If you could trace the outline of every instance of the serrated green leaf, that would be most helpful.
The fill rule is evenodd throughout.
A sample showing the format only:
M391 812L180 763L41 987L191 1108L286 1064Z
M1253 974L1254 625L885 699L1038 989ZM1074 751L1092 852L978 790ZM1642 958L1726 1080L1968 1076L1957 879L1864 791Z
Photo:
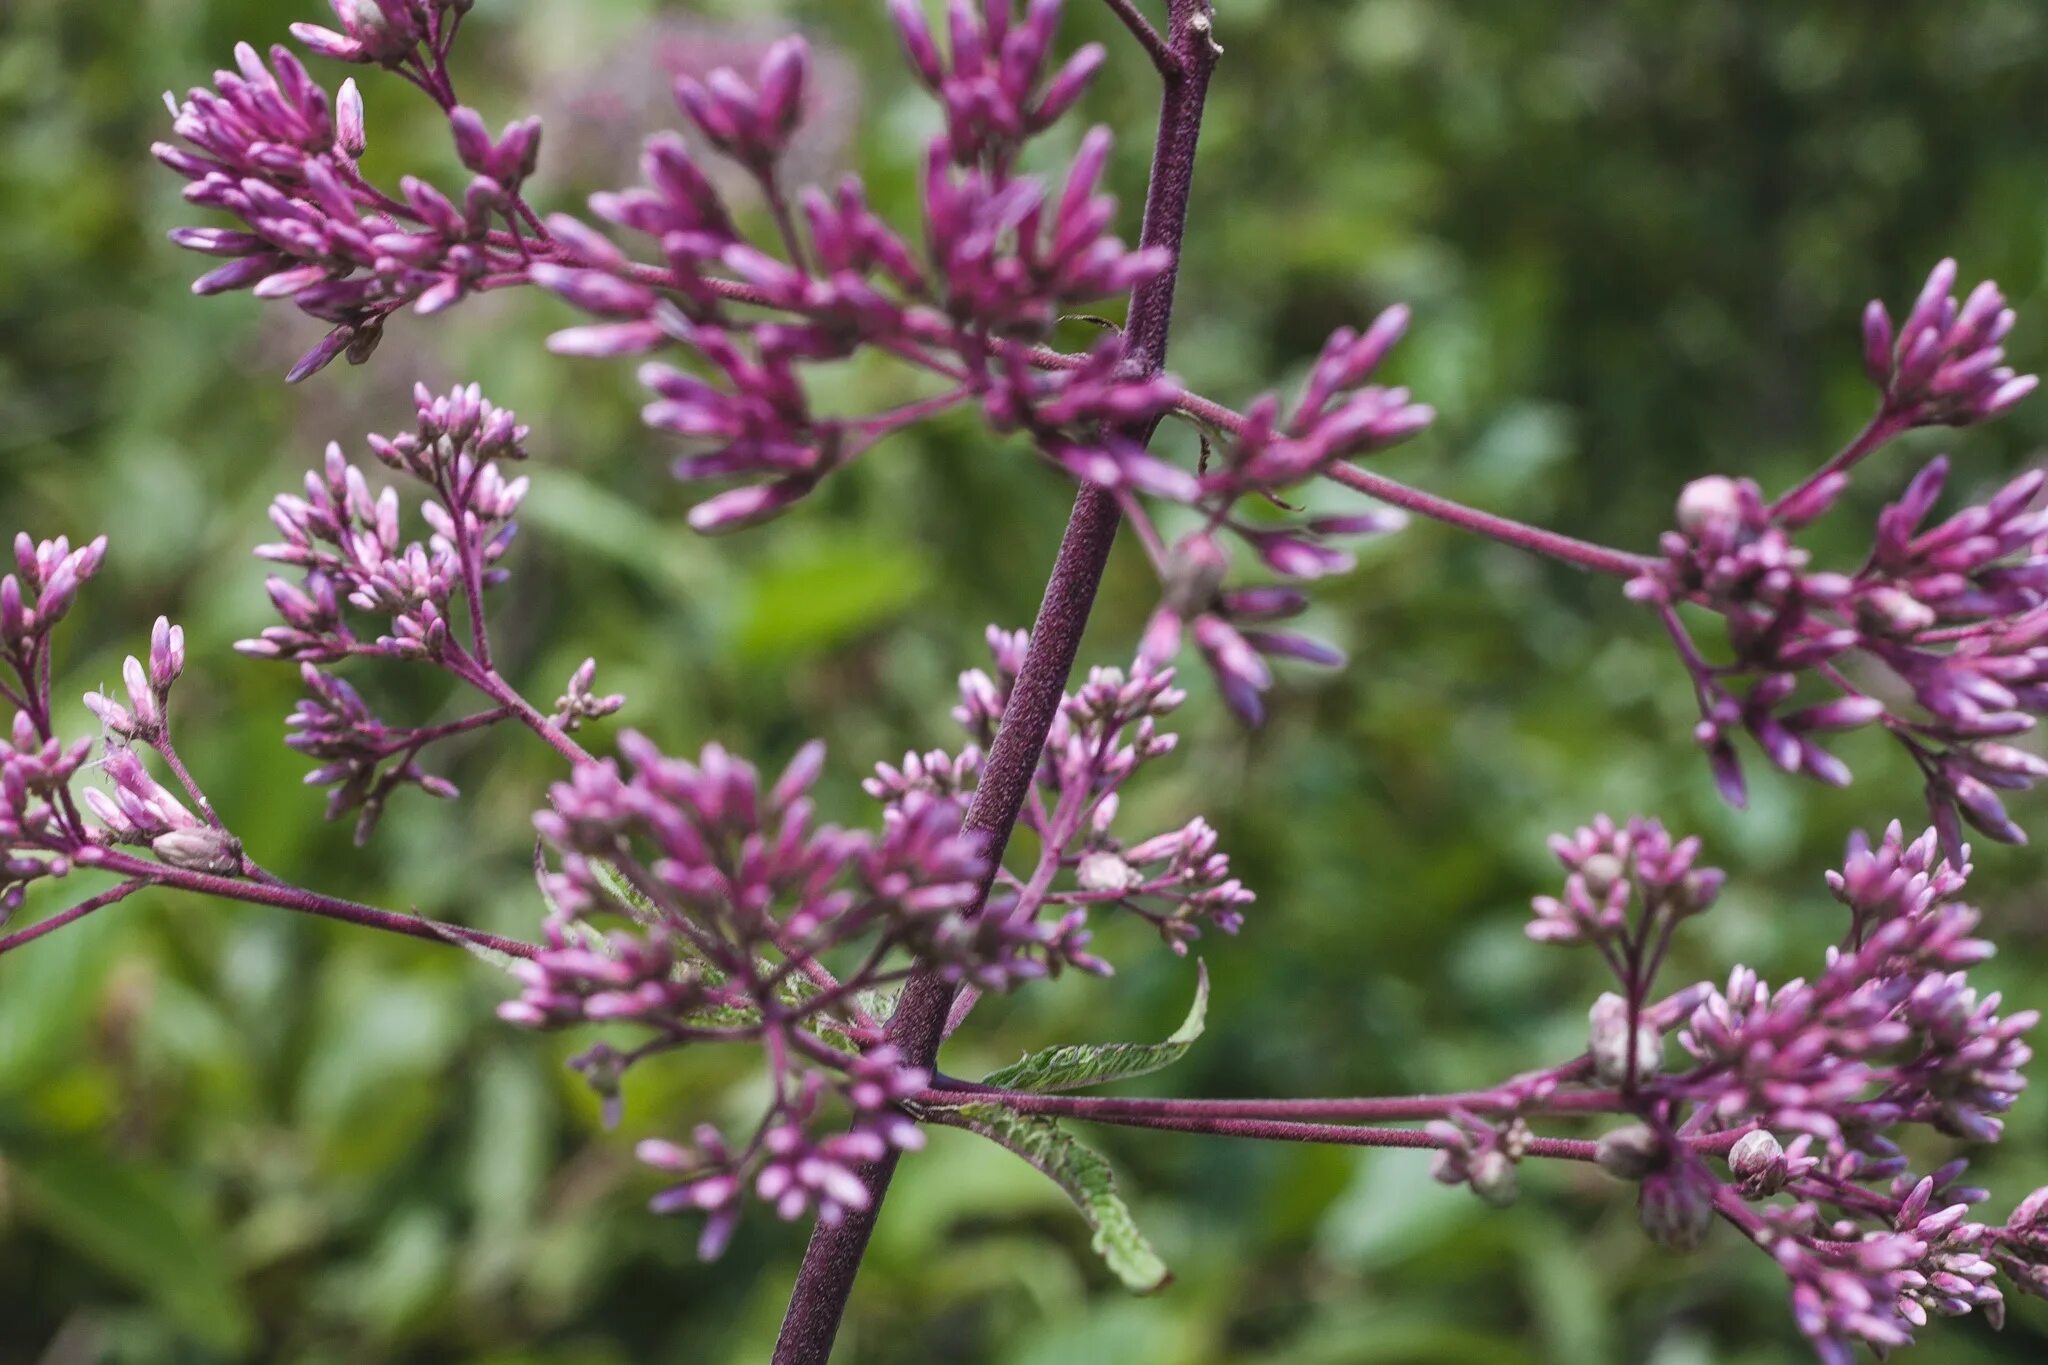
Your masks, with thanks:
M1196 995L1184 1022L1165 1041L1155 1044L1122 1043L1067 1045L1035 1052L984 1077L984 1083L1009 1089L1037 1092L1063 1091L1112 1082L1155 1072L1179 1060L1204 1032L1209 989L1205 966L1199 962Z
M971 1103L927 1110L929 1121L970 1130L1010 1150L1062 1186L1093 1231L1092 1247L1125 1286L1138 1294L1149 1294L1165 1287L1172 1275L1138 1227L1117 1190L1111 1166L1103 1156L1083 1144L1049 1117L1019 1114L996 1103Z

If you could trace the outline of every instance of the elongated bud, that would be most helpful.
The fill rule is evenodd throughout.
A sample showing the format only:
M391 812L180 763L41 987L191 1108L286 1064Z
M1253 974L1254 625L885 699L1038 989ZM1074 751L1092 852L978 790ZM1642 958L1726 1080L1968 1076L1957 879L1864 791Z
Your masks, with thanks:
M350 158L361 158L366 148L366 136L364 106L356 81L352 77L345 80L337 92L335 108L336 144Z
M165 863L184 870L221 875L239 873L242 863L242 848L239 841L227 832L207 827L191 827L171 831L157 837L151 843L152 852Z

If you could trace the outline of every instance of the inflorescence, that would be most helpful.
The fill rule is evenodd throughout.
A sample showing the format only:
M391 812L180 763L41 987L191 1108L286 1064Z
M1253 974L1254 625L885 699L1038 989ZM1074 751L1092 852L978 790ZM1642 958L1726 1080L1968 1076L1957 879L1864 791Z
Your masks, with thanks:
M274 624L239 649L299 667L306 689L286 734L362 841L404 787L453 798L426 751L509 720L540 738L567 767L535 818L544 939L533 945L354 904L288 884L253 861L173 746L171 693L186 665L183 631L162 619L115 689L85 695L101 736L60 734L52 688L52 634L105 559L106 541L15 540L16 571L0 579L0 920L38 888L88 871L116 882L0 942L6 952L149 886L250 901L466 946L507 969L519 989L499 1013L523 1028L605 1027L574 1063L616 1118L622 1080L637 1063L693 1045L759 1048L770 1084L752 1127L641 1142L639 1156L669 1180L653 1207L704 1214L701 1253L718 1254L748 1198L831 1227L874 1206L873 1164L921 1144L920 1119L972 1126L1042 1161L1057 1117L1260 1138L1435 1148L1437 1178L1506 1205L1529 1158L1588 1160L1635 1186L1644 1229L1683 1250L1724 1220L1771 1255L1789 1280L1795 1320L1825 1363L1905 1343L1930 1315L2003 1314L2003 1281L2048 1297L2048 1189L1993 1226L1958 1161L1916 1174L1901 1142L1915 1131L1989 1144L2021 1090L2036 1016L1970 984L1985 957L1961 824L2004 842L2024 837L1998 796L2048 775L2048 762L2010 742L2048 708L2048 520L2039 470L1938 521L1949 461L1934 459L1879 516L1869 557L1852 573L1813 569L1797 534L1841 505L1856 467L1903 432L1994 419L2036 386L2005 363L2015 316L1988 282L1957 302L1955 264L1940 264L1901 324L1874 302L1864 320L1865 365L1881 397L1865 431L1797 488L1771 500L1751 480L1715 475L1688 484L1656 558L1590 545L1405 488L1354 463L1424 431L1433 411L1378 375L1411 320L1401 305L1331 337L1292 402L1266 394L1240 413L1188 392L1164 370L1165 315L1075 355L1048 345L1061 319L1108 298L1171 289L1180 227L1118 239L1107 129L1086 132L1061 177L1020 174L1025 146L1075 107L1108 55L1094 44L1058 59L1059 0L949 0L943 44L914 0L889 0L905 56L944 114L922 161L918 234L884 222L856 177L822 188L786 184L789 146L814 104L808 48L796 37L765 46L754 66L675 81L682 130L647 138L637 185L592 197L589 221L529 204L541 127L525 118L495 134L456 95L448 61L468 0L332 0L338 27L292 26L317 56L394 71L442 110L467 184L375 186L360 173L367 114L353 79L330 95L287 49L253 50L171 108L178 144L155 147L194 203L239 221L173 232L176 243L222 260L193 289L290 300L328 328L287 377L368 359L395 313L433 314L484 291L535 284L585 316L550 339L561 355L641 360L645 424L676 439L675 476L716 486L689 515L698 531L727 531L782 513L891 434L962 409L1113 505L1141 541L1162 586L1132 661L1062 691L1080 612L1048 612L1065 645L991 627L992 666L960 675L960 744L873 767L871 828L821 823L812 802L823 746L805 744L774 780L714 743L687 761L628 730L600 757L577 734L623 708L586 661L543 709L499 671L486 607L509 576L528 430L472 386L416 394L414 431L367 440L386 487L338 447L271 509ZM1773 987L1748 967L1670 992L1658 984L1678 929L1714 905L1723 876L1652 820L1600 821L1553 841L1566 882L1534 905L1531 939L1592 949L1613 981L1591 1005L1583 1054L1474 1094L1357 1100L1110 1100L951 1080L905 1049L896 1006L920 981L940 983L946 1035L986 992L1109 965L1091 951L1091 914L1136 915L1179 954L1208 926L1235 934L1252 899L1203 818L1148 835L1122 828L1126 784L1177 745L1163 725L1185 700L1173 667L1188 638L1237 716L1261 720L1276 658L1340 665L1322 642L1270 628L1307 608L1303 583L1353 567L1340 542L1400 525L1385 506L1306 517L1284 495L1319 478L1603 574L1656 610L1695 683L1701 743L1729 800L1744 800L1737 731L1782 770L1847 783L1825 735L1879 725L1920 764L1935 828L1854 841L1828 883L1850 919L1816 972ZM1159 163L1174 176L1173 119L1196 119L1215 49L1206 5L1174 0L1168 34L1113 3L1169 84ZM805 386L810 367L880 351L922 376L930 394L880 412L819 412ZM458 719L414 725L383 720L343 671L383 665L432 668L483 703ZM1007 743L1034 852L1026 867L1006 866L1008 822L977 817ZM1168 418L1202 428L1196 467L1149 448ZM1596 1141L1537 1135L1534 1124L1593 1115L1624 1119ZM1725 620L1729 658L1709 663L1685 621L1701 611ZM1030 692L1045 700L1021 751L1012 727Z

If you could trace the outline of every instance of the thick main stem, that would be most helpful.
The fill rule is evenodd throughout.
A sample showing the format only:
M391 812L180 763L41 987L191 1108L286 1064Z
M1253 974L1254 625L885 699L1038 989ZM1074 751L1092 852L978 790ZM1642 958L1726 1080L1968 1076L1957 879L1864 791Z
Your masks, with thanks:
M1121 517L1113 493L1090 486L1080 490L1033 629L1029 651L1007 704L964 827L985 834L991 869L972 913L980 913L1037 768L1047 735L1058 709ZM1206 0L1171 0L1168 42L1177 66L1166 78L1140 245L1169 249L1173 264L1134 293L1125 334L1125 368L1134 373L1159 373L1164 363L1202 112L1216 55ZM777 1365L822 1365L829 1358L843 1312L895 1167L895 1152L858 1172L870 1198L836 1226L817 1225L806 1251L772 1360ZM907 983L886 1035L912 1065L931 1066L943 1037L955 987L922 970Z

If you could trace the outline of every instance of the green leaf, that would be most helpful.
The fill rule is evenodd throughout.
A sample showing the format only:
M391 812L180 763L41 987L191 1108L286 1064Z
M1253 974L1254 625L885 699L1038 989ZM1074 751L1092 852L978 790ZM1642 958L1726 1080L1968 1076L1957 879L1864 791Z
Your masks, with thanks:
M1056 1182L1066 1192L1094 1232L1092 1247L1128 1289L1146 1295L1165 1287L1172 1274L1137 1227L1117 1189L1110 1165L1102 1155L1082 1144L1050 1117L1018 1114L996 1103L972 1103L927 1110L929 1120L974 1132L1010 1150Z
M1117 1043L1061 1046L1026 1055L1020 1061L986 1075L984 1083L1010 1089L1038 1092L1063 1091L1117 1081L1158 1071L1178 1061L1204 1032L1209 986L1205 965L1199 963L1196 995L1184 1022L1165 1041L1155 1044Z
M758 665L783 662L847 643L897 618L913 605L937 576L927 553L914 542L868 534L815 533L801 541L791 542L784 554L755 573L745 586L737 615L736 650L745 662Z
M210 1222L192 1207L160 1171L82 1146L14 1160L8 1169L25 1193L37 1221L60 1239L155 1301L185 1335L214 1350L236 1355L247 1349L255 1330L224 1242Z

